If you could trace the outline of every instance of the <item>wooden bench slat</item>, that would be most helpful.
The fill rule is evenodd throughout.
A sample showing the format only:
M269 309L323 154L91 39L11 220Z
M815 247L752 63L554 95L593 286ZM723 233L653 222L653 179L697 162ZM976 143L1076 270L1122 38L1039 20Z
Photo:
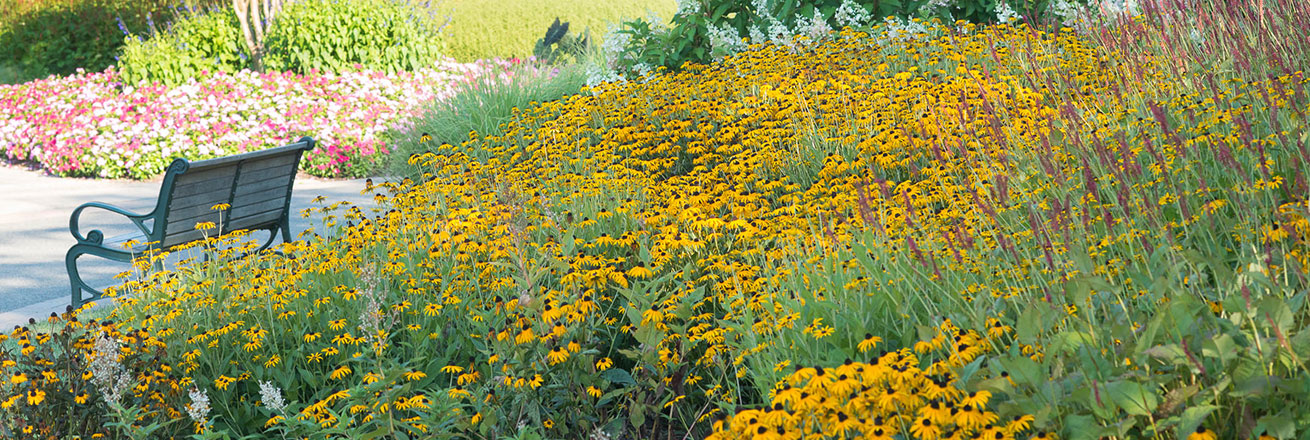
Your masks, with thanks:
M189 172L178 176L174 184L173 194L175 198L183 197L207 190L231 189L233 176L238 164L234 163L226 166L201 170L194 173ZM245 163L241 165L241 172L244 180L246 174L252 174L251 178L258 180L271 176L286 173L286 168L294 168L296 164L294 155L289 157L275 157L260 161ZM277 168L271 172L269 168Z
M288 192L288 188L284 185L279 187L267 187L254 192L236 195L232 204L232 211L248 205L262 202L271 198L284 198Z
M230 188L218 188L205 192L200 192L180 197L175 196L169 206L169 210L182 210L195 207L211 208L213 205L221 203L239 204L243 198L250 194L261 193L271 190L279 190L286 193L293 182L286 175L276 176L264 180L248 183L239 183L233 200L228 199L233 195Z
M178 199L173 200L169 207L170 210L178 210L201 206L208 208L219 203L227 203L230 194L226 194L219 191L192 195Z
M196 170L205 169L209 167L219 166L232 164L236 162L256 160L271 156L277 156L296 152L298 150L304 150L307 146L305 142L297 141L297 142L280 147L271 148L262 150L195 162L191 163L192 169Z
M270 212L260 213L237 219L234 221L245 226L232 230L247 229L252 229L258 227L270 226L280 219L282 214L279 210ZM193 229L188 231L181 231L169 234L162 240L164 248L202 239L207 236L214 236L217 231L212 230L206 231L202 231Z
M289 166L294 166L298 164L294 155L288 155L284 156L276 156L265 159L255 160L247 160L242 163L242 174L249 172L258 171L270 168L279 168Z
M239 208L234 209L230 212L228 222L232 222L235 219L254 213L258 213L273 210L281 210L286 204L286 197L284 196L277 196L258 202L254 202L240 206Z
M274 208L261 211L243 213L240 217L234 216L222 224L222 233L265 226L277 221L281 218L283 204L276 204ZM207 221L200 218L192 218L178 221L175 225L171 223L170 228L163 241L165 247L171 246L203 238L206 232L210 237L221 231L214 229L203 231L195 229L194 224L201 221Z
M275 168L270 168L257 171L243 171L237 183L236 182L238 192L243 189L251 185L270 180L278 181L285 185L290 183L295 171L293 166L285 165L284 166Z
M238 195L232 202L227 212L225 222L230 223L232 218L243 216L253 212L261 212L266 209L280 209L284 206L289 195L288 187L284 185L280 187L271 187L256 193ZM167 232L171 233L176 231L193 229L197 222L208 221L217 223L219 218L219 211L213 211L211 203L202 203L170 213L170 217ZM235 230L236 225L223 224L224 231Z
M236 168L237 164L232 164L224 166L202 169L180 174L175 177L174 186L175 190L178 185L182 185L194 182L204 181L222 177L230 176Z
M147 242L147 237L143 234L139 232L134 232L106 238L102 244L106 247L114 249L123 250L136 253L143 253L148 249ZM131 240L135 240L139 243L129 248L125 248L121 245Z
M235 176L229 175L209 179L176 183L172 193L173 197L181 198L193 195L211 192L229 193Z
M272 224L280 219L283 213L281 209L277 209L258 213L252 213L246 216L232 219L233 225L242 225L234 229L250 229Z
M218 211L204 211L185 217L175 217L170 219L165 234L169 234L194 229L196 224L200 222L213 222L217 226L221 226L224 232L232 231L240 228L233 224L232 219L271 209L280 210L286 203L286 196L279 196L244 205L238 209L227 211L220 225Z
M275 176L260 180L252 180L240 183L234 191L234 199L240 199L251 194L261 193L270 190L275 190L279 189L285 191L291 186L292 182L284 173L283 175Z
M171 211L168 216L167 224L165 233L171 232L174 226L182 221L196 219L193 221L207 221L218 222L222 214L220 211L212 210L212 206L208 206L202 204L183 209Z

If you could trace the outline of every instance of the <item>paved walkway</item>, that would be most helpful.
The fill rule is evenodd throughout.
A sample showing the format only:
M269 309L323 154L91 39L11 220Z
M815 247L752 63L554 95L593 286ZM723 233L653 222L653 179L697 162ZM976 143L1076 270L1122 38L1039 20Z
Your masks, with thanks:
M92 201L104 202L137 212L145 212L152 209L159 192L159 180L149 181L101 180L53 177L0 161L0 332L26 322L29 317L43 318L54 312L62 312L70 302L70 286L64 262L65 253L75 242L68 229L70 215L78 205ZM371 195L361 195L363 180L321 180L301 174L296 181L291 206L291 231L293 237L318 220L301 218L297 212L307 207L320 205L310 203L314 197L322 195L329 201L349 201L363 208L375 207ZM127 265L84 255L79 260L79 269L85 281L97 287L114 285L113 275L126 270ZM80 221L84 232L93 228L102 229L107 237L129 232L134 228L119 217L100 210L86 210Z

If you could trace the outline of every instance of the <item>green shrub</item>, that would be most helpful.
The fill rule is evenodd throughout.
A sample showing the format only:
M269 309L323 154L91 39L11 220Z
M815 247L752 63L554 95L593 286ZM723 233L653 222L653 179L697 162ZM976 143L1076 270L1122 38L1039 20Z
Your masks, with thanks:
M1048 22L1055 4L1078 5L1082 0L916 0L894 1L866 0L688 0L681 2L670 26L641 19L627 22L609 39L612 53L611 68L631 78L661 67L676 70L687 62L705 63L744 48L743 38L748 38L751 44L773 41L788 44L794 35L820 36L849 25L859 27L879 21L879 17L942 19L948 23L958 20L983 23L1009 19Z
M0 58L24 72L24 77L38 77L53 74L63 75L73 73L79 68L94 71L103 70L113 63L124 42L123 34L129 32L142 32L155 27L156 22L165 23L176 17L175 0L55 0L25 1L7 0L0 3ZM192 6L215 3L217 0L198 0L186 2Z
M247 58L240 50L240 32L237 26L235 13L227 8L203 14L194 15L180 21L171 28L145 40L129 37L121 55L119 66L124 82L135 83L140 81L159 82L165 84L178 84L194 77L202 71L218 71L233 72L247 67Z
M434 101L421 116L413 121L412 126L393 131L389 136L395 149L385 172L390 175L417 177L426 170L406 163L411 155L424 153L444 144L460 145L466 142L472 131L484 136L503 132L501 125L514 119L519 111L526 110L535 103L558 100L566 96L578 93L585 84L585 74L581 65L569 65L558 69L538 70L533 67L523 67L509 76L509 80L493 77L462 85L447 99ZM484 159L491 153L480 151L470 153Z
M35 78L35 76L30 74L20 67L16 65L8 64L0 64L0 84L17 84L28 81Z
M314 69L321 71L338 72L355 69L356 64L361 68L388 71L409 71L432 64L441 54L441 48L437 40L436 30L422 25L415 7L386 0L307 0L286 5L266 37L267 54L265 62L266 69L304 73Z

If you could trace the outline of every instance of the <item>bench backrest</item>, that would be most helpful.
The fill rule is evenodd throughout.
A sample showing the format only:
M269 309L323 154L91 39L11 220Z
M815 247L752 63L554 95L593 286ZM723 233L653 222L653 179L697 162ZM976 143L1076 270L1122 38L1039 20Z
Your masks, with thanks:
M307 136L290 145L230 156L193 162L178 158L171 164L165 177L157 209L160 216L156 218L154 238L165 248L215 235L217 230L200 231L195 228L198 222L212 222L221 227L223 233L244 229L257 229L279 224L288 213L291 192L299 162L304 152L314 148L314 140ZM230 207L222 212L213 210L213 205L226 204Z

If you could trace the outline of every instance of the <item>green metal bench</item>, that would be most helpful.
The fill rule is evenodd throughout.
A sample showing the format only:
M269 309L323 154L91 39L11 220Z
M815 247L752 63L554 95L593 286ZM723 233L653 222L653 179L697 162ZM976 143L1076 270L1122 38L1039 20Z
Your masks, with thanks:
M120 262L129 262L153 249L167 249L204 239L209 232L197 230L197 222L213 222L221 226L223 233L240 230L268 230L271 238L258 249L263 251L274 242L279 234L284 242L290 242L289 215L291 195L295 175L303 153L313 148L315 143L311 137L304 137L290 145L191 163L183 158L175 159L167 169L155 208L144 215L99 202L86 203L75 209L70 217L70 231L78 242L67 251L66 264L71 285L72 303L74 307L103 296L103 292L92 288L82 280L77 268L77 258L83 255L92 255ZM89 208L103 209L126 217L139 231L107 239L100 230L91 230L84 236L80 234L79 218L83 210ZM212 207L221 204L229 205L226 210L215 211ZM92 296L83 299L83 291L91 292Z

